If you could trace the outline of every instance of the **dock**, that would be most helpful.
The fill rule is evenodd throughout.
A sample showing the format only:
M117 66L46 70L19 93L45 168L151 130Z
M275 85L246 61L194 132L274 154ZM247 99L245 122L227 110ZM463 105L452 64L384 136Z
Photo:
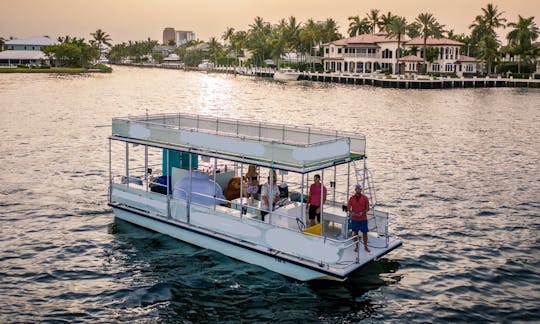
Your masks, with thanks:
M432 77L422 75L404 76L389 76L381 74L324 73L300 72L299 80L306 81L329 83L335 83L355 85L365 85L385 88L408 89L441 89L464 88L493 88L502 87L525 88L540 88L540 79L520 79L496 77L474 77L470 78ZM210 73L220 73L258 77L265 78L272 78L276 70L272 68L256 68L244 67L222 66L202 70L196 67L186 67L178 65L148 64L126 64L131 66L173 69L177 69L189 71L198 71Z

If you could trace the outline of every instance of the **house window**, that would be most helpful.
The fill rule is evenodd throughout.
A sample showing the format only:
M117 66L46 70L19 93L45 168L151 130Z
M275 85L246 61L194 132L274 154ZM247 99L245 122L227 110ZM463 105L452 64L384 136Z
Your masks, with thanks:
M386 50L382 51L382 58L390 58L391 60L392 56L392 51L388 50L390 49L384 49Z
M432 63L432 71L436 72L440 71L440 65L438 63L434 63L433 65Z
M331 51L331 53L334 53L334 48L332 46Z
M342 49L340 48L339 47L337 53L340 54L342 53Z
M453 72L453 64L449 63L448 62L445 66L445 71L448 72Z
M473 66L472 64L467 64L465 70L467 72L472 72L474 71Z
M328 54L329 52L329 48L325 48L325 53Z

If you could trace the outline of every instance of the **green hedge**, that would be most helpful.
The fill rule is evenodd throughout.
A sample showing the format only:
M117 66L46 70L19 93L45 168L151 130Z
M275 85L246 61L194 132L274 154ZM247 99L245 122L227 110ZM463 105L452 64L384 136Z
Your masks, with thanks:
M511 76L515 79L530 79L528 78L532 75L529 73L511 73L510 76Z

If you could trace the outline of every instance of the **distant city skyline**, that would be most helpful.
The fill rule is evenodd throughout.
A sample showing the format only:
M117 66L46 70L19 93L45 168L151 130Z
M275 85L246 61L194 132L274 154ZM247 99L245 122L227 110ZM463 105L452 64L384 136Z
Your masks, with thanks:
M439 1L421 0L398 1L392 0L337 0L332 2L317 0L270 0L265 2L253 0L230 0L226 2L210 0L188 1L161 0L149 1L134 0L130 1L81 0L75 1L59 0L37 1L2 0L3 16L0 20L0 36L6 38L12 37L21 38L46 35L55 38L67 35L91 39L90 34L100 28L111 36L113 44L150 38L161 42L163 29L169 27L179 30L192 30L198 39L206 41L213 36L222 41L221 36L227 27L232 27L236 30L248 30L255 17L260 16L266 21L275 24L282 18L295 16L298 22L306 22L310 17L316 21L332 18L337 22L344 37L348 28L348 17L358 15L363 18L370 9L379 9L381 15L389 12L406 17L410 23L421 12L431 12L440 23L457 33L470 34L468 27L488 3L493 3L508 21L518 21L518 13L525 17L535 16L535 21L540 25L540 6L536 0L495 0L491 1L467 0ZM503 30L498 34L504 38L507 32Z

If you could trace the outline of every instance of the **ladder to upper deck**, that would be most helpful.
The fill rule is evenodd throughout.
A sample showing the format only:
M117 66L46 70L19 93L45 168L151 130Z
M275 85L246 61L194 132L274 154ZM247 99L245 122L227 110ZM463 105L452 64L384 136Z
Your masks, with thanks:
M370 209L373 210L377 204L377 200L375 186L373 176L371 172L365 165L365 161L354 161L353 163L355 175L357 183L361 183L364 189L364 194L368 197L370 204ZM358 162L364 163L364 166L360 168L357 165Z

